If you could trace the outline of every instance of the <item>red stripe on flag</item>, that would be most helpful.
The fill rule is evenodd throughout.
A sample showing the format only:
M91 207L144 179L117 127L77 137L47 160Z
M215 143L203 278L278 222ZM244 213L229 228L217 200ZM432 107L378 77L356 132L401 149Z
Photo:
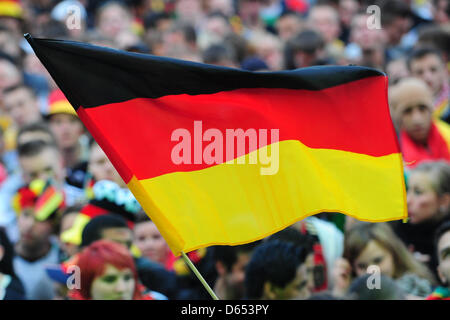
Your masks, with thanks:
M171 136L174 130L181 128L187 129L191 133L192 141L192 148L194 148L194 121L202 121L203 132L212 127L221 131L225 142L226 129L269 129L267 144L270 144L270 129L279 129L279 140L298 140L309 147L341 150L374 156L382 156L399 152L396 136L390 117L386 96L386 77L373 77L318 91L283 89L241 89L205 95L172 95L155 99L141 98L92 108L78 109L79 116L107 154L127 184L133 174L139 179L150 178L171 172L199 170L211 166L205 163L176 165L171 158L171 151L178 141L171 141ZM203 148L210 143L203 141ZM247 148L245 154L254 150ZM235 158L244 154L235 154ZM232 160L224 157L225 161Z

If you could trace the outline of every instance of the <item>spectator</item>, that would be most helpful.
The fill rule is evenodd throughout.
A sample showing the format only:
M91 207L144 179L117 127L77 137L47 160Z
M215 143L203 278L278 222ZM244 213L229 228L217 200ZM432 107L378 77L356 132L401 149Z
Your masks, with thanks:
M76 289L72 299L91 300L155 300L153 294L146 294L140 285L135 264L131 255L125 246L109 240L100 240L93 243L87 247L79 254L77 262L81 273L81 282L80 289Z
M298 14L294 12L284 12L278 19L276 23L276 28L279 38L285 43L299 33L305 28L305 23L303 18Z
M237 66L237 61L235 53L232 47L223 45L213 45L206 49L203 53L203 62L209 64L227 67L236 68Z
M449 220L450 196L450 167L448 163L444 162L428 162L419 165L411 171L408 180L408 190L407 199L409 219L408 223L394 223L396 233L411 250L415 252L416 258L427 264L430 270L436 272L437 261L434 252L433 240L433 235L439 225L445 221Z
M130 10L124 5L118 1L107 1L98 8L96 12L96 29L102 36L116 40L119 35L123 33L132 32L132 18Z
M308 289L309 289L311 293L315 293L327 290L327 268L320 243L317 235L313 235L310 231L303 229L303 233L298 230L294 227L289 227L272 235L265 240L272 241L276 240L284 242L292 243L301 249L307 252L306 260L307 280Z
M66 173L66 181L68 193L70 189L71 197L80 202L83 197L82 189L87 179L86 173L88 164L87 161L87 143L84 142L84 126L73 108L60 90L53 90L49 97L49 109L46 117L50 127L56 139L59 150L63 158L63 163ZM71 200L69 204L74 204Z
M173 270L173 265L175 258L170 249L167 243L157 228L154 222L143 212L141 211L134 227L134 242L137 248L139 249L143 256L163 266L168 270Z
M252 299L278 300L299 299L307 299L310 295L308 284L305 261L307 253L291 243L276 241L270 241L259 246L255 250L247 267L245 277L245 286L247 298Z
M252 252L260 242L255 242L238 246L216 246L211 248L213 253L212 254L218 276L215 282L214 291L219 298L219 299L232 300L243 300L245 293L244 281L245 279L245 271L251 257Z
M353 278L364 276L370 266L378 266L381 273L394 280L400 279L406 275L411 275L428 281L429 292L425 292L421 298L427 297L431 290L431 286L434 282L433 274L422 264L415 260L414 256L408 251L406 247L387 224L383 223L376 223L358 222L349 229L345 235L345 244L343 257L348 263L347 267L341 260L338 267L335 271L335 281L338 285L333 289L336 295L345 295L345 287L338 286L346 281L349 286Z
M18 214L18 224L20 232L20 238L15 247L17 255L14 259L14 267L18 276L24 285L27 299L37 299L48 300L53 299L55 294L53 284L45 271L45 265L58 263L58 242L52 237L55 233L59 217L65 205L63 192L57 186L43 180L34 180L24 187L20 188L13 200L15 209Z
M344 50L344 44L339 38L341 31L339 17L338 13L336 9L330 5L316 5L309 10L308 21L308 25L309 29L314 30L318 30L322 37L325 43L325 50L328 55L332 57L336 60L338 60L343 56Z
M18 189L25 183L22 174L22 169L19 164L19 157L16 152L8 154L7 163L12 163L7 167L11 167L11 173L0 188L0 225L5 227L9 238L14 244L18 239L19 234L17 227L16 215L11 205L11 199ZM26 125L20 129L17 135L17 144L19 147L35 140L39 141L43 141L43 143L56 144L55 138L48 127L43 123L35 123L28 125Z
M122 217L112 214L101 215L93 219L84 227L82 235L82 241L80 247L83 248L100 239L109 240L119 243L125 246L130 250L133 242L133 234L126 222ZM175 274L166 270L162 266L143 257L134 258L139 278L143 285L156 292L154 293L163 299L165 298L157 293L160 293L171 299L176 298L176 279Z
M403 47L401 41L404 36L412 26L412 12L406 3L400 0L381 0L375 3L375 4L379 5L381 14L381 26L385 34L386 40L387 42L385 50L386 57L386 61L390 61L391 59L395 59L405 54L409 48Z
M310 30L305 30L300 33L289 41L288 42L285 47L285 69L293 69L311 66L318 64L325 64L326 62L325 43L321 35L314 31Z
M389 85L392 86L396 85L401 80L409 76L409 69L408 71L406 60L402 58L398 58L398 59L391 60L390 62L386 64L386 72L388 76L389 81Z
M114 182L119 186L124 188L126 185L121 177L108 158L104 152L95 140L92 140L89 152L88 171L91 174L94 181L108 180Z
M352 63L381 69L385 62L385 55L384 51L386 43L386 38L383 30L374 28L369 28L368 25L370 17L367 13L360 13L352 17L349 33L349 43L345 49L345 55L347 60Z
M47 118L50 127L57 140L58 146L63 157L65 167L72 168L77 165L80 165L80 162L85 161L84 156L83 147L79 141L84 133L84 126L73 108L60 90L54 90L49 97L49 108Z
M6 112L12 119L14 124L18 129L22 127L27 124L41 121L42 117L39 108L37 98L32 88L24 84L19 84L14 86L6 88L3 92L4 106Z
M390 106L392 111L393 117L399 131L399 140L403 159L407 167L413 167L426 160L437 160L441 159L449 161L450 159L449 149L450 143L449 128L447 124L441 121L434 121L432 118L433 105L431 93L425 83L419 79L407 78L400 82L390 90L389 95Z
M439 52L433 49L425 48L419 48L412 52L408 59L408 65L411 75L423 79L429 87L432 92L433 98L432 110L433 112L433 118L437 119L441 119L450 124L450 114L449 97L450 91L448 73L441 55Z

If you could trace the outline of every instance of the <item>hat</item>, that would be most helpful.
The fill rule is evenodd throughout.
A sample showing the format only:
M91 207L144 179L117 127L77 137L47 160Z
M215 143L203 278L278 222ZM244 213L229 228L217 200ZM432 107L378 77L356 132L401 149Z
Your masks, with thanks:
M61 234L61 240L64 242L80 245L82 232L87 223L93 218L97 216L112 213L120 215L126 219L129 227L132 229L136 218L136 214L142 209L139 204L129 189L120 187L114 182L107 180L102 180L94 183L92 190L93 197L80 211L76 218L72 227Z
M23 10L22 5L21 5L19 0L0 0L0 16L6 17L10 17L20 19L23 17Z
M77 116L77 114L75 110L65 96L61 90L57 89L51 92L48 99L48 112L46 116L48 118L53 115L56 114L69 114Z
M20 214L24 209L31 208L34 212L35 218L39 221L45 221L56 214L61 212L65 207L65 197L63 192L57 190L51 182L38 179L36 179L29 184L23 187L21 187L13 197L12 201L12 205L17 214Z

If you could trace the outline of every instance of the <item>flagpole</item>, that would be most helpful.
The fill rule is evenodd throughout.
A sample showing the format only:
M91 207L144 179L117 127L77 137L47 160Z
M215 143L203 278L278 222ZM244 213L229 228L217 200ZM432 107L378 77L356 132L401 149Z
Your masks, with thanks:
M200 273L192 262L187 255L183 252L181 252L183 258L188 265L192 271L197 277L200 281L204 287L214 300L219 300L219 299Z

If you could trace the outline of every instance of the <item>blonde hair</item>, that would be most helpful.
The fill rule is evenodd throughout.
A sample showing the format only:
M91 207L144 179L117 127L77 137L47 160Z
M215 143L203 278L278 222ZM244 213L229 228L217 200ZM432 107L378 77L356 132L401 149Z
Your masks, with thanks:
M411 252L407 249L405 245L395 234L390 226L386 223L357 222L346 231L344 242L344 256L353 268L354 262L361 253L366 247L370 241L375 241L379 245L390 252L393 258L395 268L393 278L397 279L408 273L414 274L429 281L433 284L435 281L434 277L427 267L415 259Z

